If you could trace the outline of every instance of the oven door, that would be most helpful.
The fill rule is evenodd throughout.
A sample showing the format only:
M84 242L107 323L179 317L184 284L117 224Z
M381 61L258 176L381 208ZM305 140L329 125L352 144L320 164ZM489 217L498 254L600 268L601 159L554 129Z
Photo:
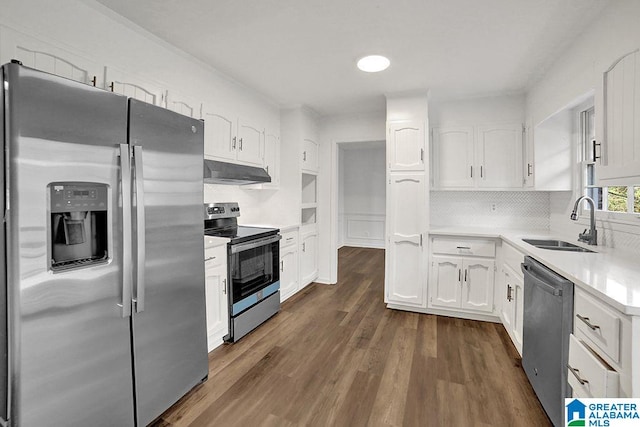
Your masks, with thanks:
M279 290L279 245L280 235L277 234L229 246L229 267L231 316L235 316L275 292Z

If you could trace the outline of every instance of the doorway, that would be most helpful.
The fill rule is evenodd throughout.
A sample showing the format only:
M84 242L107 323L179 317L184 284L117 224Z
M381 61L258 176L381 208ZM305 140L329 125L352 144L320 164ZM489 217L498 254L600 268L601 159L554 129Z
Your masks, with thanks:
M386 187L385 183L386 175L386 148L385 141L336 142L335 172L334 177L335 186L333 210L332 214L335 226L333 232L334 237L333 254L334 277L338 278L338 250L343 247L376 248L385 248L386 193Z

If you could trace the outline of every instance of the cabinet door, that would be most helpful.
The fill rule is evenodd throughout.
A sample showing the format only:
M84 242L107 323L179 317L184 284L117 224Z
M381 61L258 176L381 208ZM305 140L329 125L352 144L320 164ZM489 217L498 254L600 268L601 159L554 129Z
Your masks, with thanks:
M298 291L298 251L296 246L291 246L287 247L281 248L280 253L280 283L281 301L285 300L294 294Z
M319 148L318 143L310 139L303 139L302 165L302 171L316 172L317 174L319 168L318 157Z
M640 110L640 52L636 50L618 59L609 69L604 72L602 93L596 98L596 118L599 122L596 128L598 135L597 139L601 141L603 158L602 163L597 170L597 177L604 185L617 183L624 184L636 184L640 174L640 118L638 114Z
M201 106L199 102L189 97L183 95L173 90L167 90L165 95L166 105L167 109L192 118L200 118L201 110Z
M266 131L264 139L264 165L265 169L270 176L272 180L268 187L278 187L280 178L280 137L274 133Z
M469 259L463 260L461 308L485 312L493 312L494 271L495 262L490 260Z
M514 290L512 293L515 303L513 307L513 312L512 317L513 321L512 330L512 338L518 352L522 355L523 331L523 322L524 300L524 280L519 276L515 276L514 281Z
M25 66L56 75L93 86L102 87L102 68L92 61L72 53L2 26L0 37L1 65L13 59L19 60Z
M535 171L534 167L535 161L534 128L531 126L526 126L524 132L524 139L523 143L524 147L523 156L523 170L524 182L523 186L526 188L533 188L535 185L535 177L534 175Z
M515 323L514 320L515 293L514 275L511 270L511 268L507 266L503 266L501 273L501 284L502 292L500 302L500 316L504 327L510 335Z
M216 347L222 342L222 338L228 333L228 312L227 287L226 248L224 248L216 259L205 262L205 281L206 311L208 346L209 351ZM222 258L222 262L217 261Z
M154 105L165 107L164 90L158 84L151 82L147 79L134 75L112 67L105 67L105 88L112 92L127 96Z
M475 177L478 187L495 188L521 188L523 184L522 165L522 124L517 124L505 125L481 126L477 127L476 145L476 164L479 170Z
M472 127L449 127L447 128L434 128L433 133L434 167L434 183L436 187L443 188L456 188L473 187L474 183L474 172L473 168L474 152L474 132ZM479 175L479 170L474 171Z
M209 107L203 106L201 117L204 121L205 134L204 135L204 156L210 158L216 158L226 160L235 160L236 156L237 140L235 134L235 120L231 119L229 116L215 111Z
M462 259L454 257L432 256L431 269L429 285L430 295L430 306L434 307L455 308L460 308L461 304Z
M263 166L263 160L262 155L263 151L263 147L262 143L264 130L244 120L238 120L237 151L237 161L255 166Z
M389 178L387 202L387 262L385 288L386 302L404 304L415 306L424 307L426 303L426 272L425 247L423 239L426 231L425 206L426 196L425 179L424 174L396 174Z
M300 254L300 286L303 287L314 281L317 277L318 272L317 261L317 252L318 238L317 233L311 233L301 237Z
M389 122L388 127L387 153L389 166L390 171L425 171L426 151L425 126L423 122L417 121L399 121L397 122Z

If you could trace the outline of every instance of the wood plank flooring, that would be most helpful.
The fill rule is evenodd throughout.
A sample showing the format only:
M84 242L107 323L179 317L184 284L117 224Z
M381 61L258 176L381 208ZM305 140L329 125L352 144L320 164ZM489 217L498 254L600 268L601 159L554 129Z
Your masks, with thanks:
M383 301L384 250L345 247L339 250L339 280L336 286L312 284L284 303L281 312L237 343L220 347L209 354L209 380L197 387L156 420L154 427L175 426L546 426L550 423L530 386L520 365L520 360L502 325L385 309Z

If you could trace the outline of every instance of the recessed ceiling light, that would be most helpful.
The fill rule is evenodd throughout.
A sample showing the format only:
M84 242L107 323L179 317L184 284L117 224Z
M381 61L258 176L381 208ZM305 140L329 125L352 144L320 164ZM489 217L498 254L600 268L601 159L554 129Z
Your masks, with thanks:
M379 55L372 55L361 58L357 63L357 67L361 70L367 72L377 72L382 71L389 67L390 63L389 59L383 56Z

